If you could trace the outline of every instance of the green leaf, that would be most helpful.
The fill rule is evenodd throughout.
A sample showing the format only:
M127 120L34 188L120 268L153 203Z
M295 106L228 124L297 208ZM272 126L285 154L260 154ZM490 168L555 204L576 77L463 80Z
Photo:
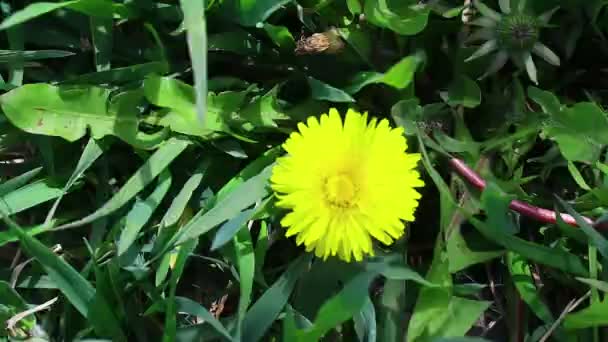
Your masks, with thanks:
M291 262L287 269L275 282L251 307L247 313L242 324L242 337L244 342L253 342L261 340L267 330L272 324L287 302L299 277L304 273L311 259L311 255L304 255Z
M278 26L265 23L263 27L266 32L276 46L277 46L282 50L286 52L293 52L296 47L295 40L293 36L286 26Z
M215 318L206 308L188 298L182 297L175 297L175 301L176 311L185 313L202 318L203 321L211 326L219 333L227 339L232 341L232 338L229 333L220 321Z
M507 217L507 211L509 198L501 195L501 191L495 184L490 182L486 186L485 190L482 194L482 203L488 215L488 221L483 222L472 217L468 217L470 221L476 229L480 231L485 237L503 247L524 257L542 264L559 269L572 274L585 277L588 273L580 259L576 256L563 250L556 248L551 248L523 240L511 234L514 229ZM498 202L501 205L494 205L488 208L487 204L490 200Z
M70 78L60 83L64 85L101 84L108 83L123 83L142 80L147 76L151 74L164 74L168 72L169 67L166 62L149 62L147 63L137 64L100 71L80 75Z
M445 101L451 106L457 106L461 105L467 108L476 108L481 102L481 91L476 82L465 75L459 75L450 84L446 93L441 94L444 101Z
M145 122L152 124L167 127L173 131L185 134L208 138L216 136L218 132L230 132L226 123L239 109L245 101L246 92L225 92L217 94L209 93L207 104L207 109L204 124L197 119L195 100L195 92L192 87L178 80L166 77L151 76L144 81L144 92L147 99L154 105L168 109L168 112L148 117Z
M74 53L69 51L55 50L24 51L0 50L0 63L14 63L18 61L28 61L37 60L66 57L74 55Z
M318 341L330 330L342 323L350 319L360 311L363 307L368 298L368 292L369 284L376 275L374 272L365 272L357 275L350 280L339 293L328 300L323 304L316 316L312 327L302 330L296 331L297 341Z
M352 95L358 92L367 85L381 83L399 89L404 89L410 85L414 79L415 72L423 61L422 57L419 55L412 55L404 58L384 73L365 71L357 73L349 82L349 86L343 90Z
M324 100L332 102L355 102L355 100L346 92L340 89L334 87L328 84L311 77L307 77L308 83L311 89L311 94L313 99L320 100Z
M27 227L22 228L25 233L31 236L35 236L42 233L49 231L52 227L55 222L54 220L47 224L43 224L25 228ZM11 230L6 231L0 231L0 248L8 243L19 241L18 236Z
M608 293L608 283L606 282L595 279L586 278L576 277L577 280L584 283L589 285L591 287L599 290L603 292Z
M46 225L52 220L62 198L84 173L103 153L103 148L95 139L91 138L87 143L75 169L74 170L65 185L60 196L56 199L48 213L45 222Z
M262 96L255 97L250 103L243 107L234 118L230 122L231 125L237 127L241 130L250 131L261 128L275 128L278 126L276 121L289 119L291 118L281 111L277 102L279 87L275 85L272 89Z
M5 325L8 325L8 320L12 318L15 315L28 309L27 303L11 285L4 281L0 281L0 306L0 321L5 322ZM28 315L19 321L17 328L26 331L31 331L36 323L36 317L33 315Z
M130 246L134 243L140 231L148 221L167 193L172 181L171 174L165 169L161 174L159 178L158 184L154 191L145 199L136 201L134 205L125 218L125 225L121 233L117 246L117 252L119 256L125 253Z
M0 197L0 211L8 215L12 215L59 197L64 193L61 187L50 184L48 180L40 180L24 186L16 190L10 192L5 195Z
M449 306L452 298L451 287L452 289L452 280L448 270L449 263L447 258L447 254L442 249L443 241L440 233L435 244L433 260L426 277L429 282L440 285L440 287L425 287L421 289L415 305L413 314L409 322L407 337L407 341L414 341L423 336L435 336L437 329L446 319L446 310Z
M149 184L180 154L184 151L189 144L187 140L176 138L172 138L164 144L151 156L147 160L130 178L113 197L100 208L91 214L76 221L60 226L54 229L65 229L77 227L87 224L107 215L119 209L133 198Z
M240 341L241 337L243 322L246 316L247 309L251 302L251 297L253 289L253 280L255 272L255 255L250 233L248 229L245 227L236 234L233 240L234 248L236 256L236 263L238 267L240 292L237 310L237 333L235 339Z
M179 252L176 259L175 266L171 275L169 291L165 313L165 328L163 336L163 341L166 342L174 341L177 327L177 305L175 298L178 283L183 273L187 259L194 251L198 243L198 240L192 240L179 247Z
M89 128L93 138L98 139L108 135L114 135L131 144L138 144L142 135L138 131L137 106L143 98L141 91L126 91L109 99L110 90L98 87L86 87L54 86L47 84L28 84L0 96L0 105L11 123L23 130L30 133L62 137L69 141L75 141L83 137Z
M187 34L188 47L193 71L196 103L196 112L199 123L204 123L206 118L208 90L207 79L207 40L205 12L205 3L202 1L180 0L181 7L184 18L184 24Z
M56 3L50 2L37 2L29 5L23 9L18 11L3 21L0 25L0 31L25 22L58 9L64 8L68 8L85 14L91 16L106 18L126 18L133 15L125 5L115 3L110 0L75 0Z
M549 325L554 322L554 318L550 310L540 297L540 291L536 288L529 265L526 260L519 255L514 253L507 253L506 263L516 288L521 297L528 305L535 315Z
M551 115L559 115L562 109L562 104L561 106L559 99L552 93L532 86L528 88L528 94L531 99L541 106L544 112Z
M213 240L210 248L212 251L222 247L228 242L232 240L233 238L245 225L254 215L257 211L254 209L249 209L241 212L223 224L218 228Z
M177 234L175 240L178 245L190 239L196 238L212 229L216 226L229 219L234 217L240 212L260 200L268 194L266 187L272 169L272 165L267 167L257 175L252 177L236 187L223 198L218 201L213 208L204 213L200 212L187 224Z
M592 304L588 307L576 312L568 314L564 320L563 327L568 330L583 329L608 325L608 316L605 314L608 310L608 300L604 300L604 301Z
M377 333L376 322L376 315L374 306L368 295L361 311L354 317L354 325L359 341L375 342Z
M29 182L35 177L42 171L42 167L38 167L19 175L7 180L0 184L0 196L4 196L4 195L13 191L23 186Z
M394 1L386 0L376 0L374 1L365 1L364 12L367 20L374 25L390 29L402 35L414 35L421 32L426 26L430 10L428 7L417 8L418 0L412 0Z
M558 197L557 199L560 206L564 208L568 214L574 217L580 229L584 232L588 239L589 245L596 247L598 252L600 253L605 260L608 260L608 240L605 239L603 235L599 232L583 219L583 217L572 208L569 204Z
M530 88L529 93L531 98L540 105L543 109L550 117L544 129L545 134L556 141L563 155L567 160L572 161L594 162L598 160L599 153L602 147L608 144L608 118L605 112L598 106L594 103L588 102L580 102L570 107L564 107L562 108L555 96L551 93L534 88Z
M10 228L19 238L23 249L40 263L42 267L57 287L77 310L85 317L90 320L96 319L89 315L90 306L94 299L97 307L97 312L103 312L106 316L106 323L113 325L114 338L120 341L126 341L126 337L123 334L115 317L106 300L98 294L96 298L96 292L92 285L77 271L66 262L47 247L34 238L30 236L11 220L6 217L6 213L0 211L5 216L4 220Z
M161 220L161 228L171 226L176 224L184 211L194 192L200 185L203 178L209 167L209 163L206 162L194 172L186 182L178 194L174 198L162 219Z

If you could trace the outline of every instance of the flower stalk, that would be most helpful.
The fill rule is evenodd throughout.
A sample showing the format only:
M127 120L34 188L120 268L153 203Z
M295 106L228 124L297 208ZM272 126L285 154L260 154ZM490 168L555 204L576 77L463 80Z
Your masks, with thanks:
M541 208L519 200L512 200L509 206L511 210L538 221L544 223L557 224L557 212L552 210ZM461 160L457 158L451 158L449 162L450 166L462 177L473 186L482 192L486 185L486 181L479 175ZM593 220L587 217L583 216L583 219L592 226L599 230L604 230L608 229L608 223L602 222L597 223ZM567 224L573 227L579 227L579 226L574 217L568 214L563 213L559 213L563 221Z

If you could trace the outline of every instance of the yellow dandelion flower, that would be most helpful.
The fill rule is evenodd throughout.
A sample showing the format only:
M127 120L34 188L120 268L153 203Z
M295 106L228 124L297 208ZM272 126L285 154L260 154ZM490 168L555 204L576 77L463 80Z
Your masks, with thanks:
M407 145L402 128L392 129L386 119L379 121L373 119L368 123L367 114L361 114L353 110L349 110L343 123L337 109L331 109L328 114L321 115L320 121L313 117L298 125L299 132L294 132L283 145L288 154L278 159L271 177L271 185L278 198L277 206L291 210L280 223L287 228L286 237L296 235L296 243L305 245L307 251L314 251L317 256L324 258L336 255L348 262L352 257L359 262L365 255L373 255L372 237L386 244L390 244L404 233L404 221L413 221L416 207L421 196L415 188L425 185L415 169L420 158L419 154L405 153Z

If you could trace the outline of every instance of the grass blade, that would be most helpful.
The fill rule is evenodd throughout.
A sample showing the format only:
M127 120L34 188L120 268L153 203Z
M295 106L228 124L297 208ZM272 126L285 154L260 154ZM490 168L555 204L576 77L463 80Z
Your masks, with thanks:
M47 225L53 218L56 210L61 200L65 194L85 172L103 153L103 148L94 138L90 138L81 156L75 169L65 185L60 196L56 199L48 213L45 222Z
M246 315L242 325L242 339L246 342L255 342L261 340L265 333L284 307L288 300L300 275L306 270L311 258L309 254L300 257L291 263L286 271L276 281L251 307Z
M184 25L186 29L190 56L194 77L194 85L196 92L196 103L198 118L201 123L205 123L205 117L207 104L206 104L208 88L207 83L207 40L204 1L180 0L181 7L184 17Z
M140 167L114 196L99 209L93 213L81 219L55 228L58 230L78 227L92 222L115 211L123 206L155 179L162 171L166 169L169 165L180 153L184 151L189 144L187 140L172 138L164 144Z
M148 221L169 190L172 181L171 174L165 169L160 175L158 184L155 190L145 199L141 201L136 201L132 209L127 215L124 228L121 233L117 246L117 252L119 256L124 254L135 241L140 231Z

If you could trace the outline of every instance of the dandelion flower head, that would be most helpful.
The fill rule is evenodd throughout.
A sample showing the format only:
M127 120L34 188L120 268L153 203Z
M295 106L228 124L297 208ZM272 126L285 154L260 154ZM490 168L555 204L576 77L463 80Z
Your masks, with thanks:
M349 109L343 122L337 109L331 109L328 114L323 114L318 121L314 116L298 126L298 131L292 133L283 146L288 154L278 159L271 177L271 185L278 198L277 206L290 210L280 223L287 228L286 236L296 236L296 243L305 245L307 251L314 251L315 255L324 259L335 255L348 262L352 260L361 261L365 255L373 255L372 237L388 245L405 233L404 221L413 221L416 207L421 196L415 189L424 185L416 168L421 155L407 152L407 143L401 128L391 128L386 118L380 121L374 118L368 122L367 113L363 114Z

